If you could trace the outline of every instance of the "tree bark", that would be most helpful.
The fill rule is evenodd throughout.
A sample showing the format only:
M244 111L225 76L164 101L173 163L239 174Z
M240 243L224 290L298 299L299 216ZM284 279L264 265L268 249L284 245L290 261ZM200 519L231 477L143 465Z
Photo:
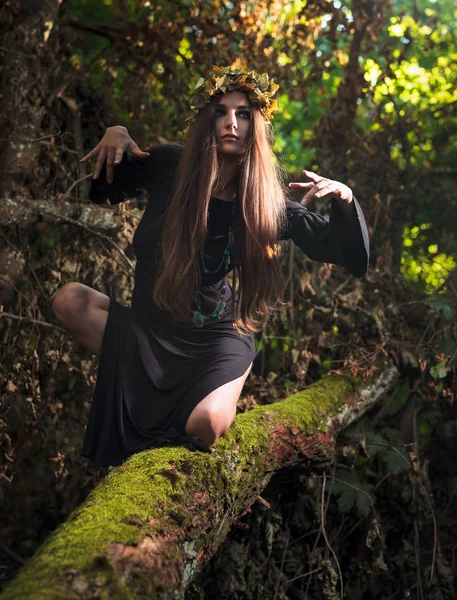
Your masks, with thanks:
M366 380L333 375L282 401L257 408L238 416L228 431L212 448L212 454L194 453L182 447L150 449L133 456L121 466L111 469L104 480L62 526L57 529L0 596L2 600L128 598L181 599L187 587L218 549L239 517L249 511L276 471L304 462L314 464L333 457L336 435L368 410L393 386L398 376L397 368L388 363L380 363L372 376Z
M63 200L58 201L34 200L19 197L13 200L7 199L0 203L0 222L3 230L16 226L26 228L41 220L55 221L58 216L69 219L77 220L81 225L85 225L91 228L108 232L118 229L122 227L122 218L116 215L115 210L104 209L93 203L82 204ZM131 214L140 219L142 211L138 209L130 209Z
M39 147L37 140L40 136L41 124L48 108L55 96L52 78L56 76L53 51L49 48L51 31L59 10L59 0L11 0L0 7L0 129L1 133L0 146L0 198L9 197L19 188L23 186L24 176L32 167L38 155Z
M134 264L113 237L113 231L121 230L124 225L123 217L114 210L104 209L92 203L85 204L66 201L31 200L23 197L17 197L13 199L6 198L0 204L0 238L10 239L11 245L0 250L0 306L7 307L13 297L16 283L26 267L26 261L20 252L15 252L14 247L20 245L14 235L10 236L5 234L10 231L21 230L29 228L38 222L44 221L59 225L64 222L84 230L102 239L104 243L112 247L126 267L129 274L134 275ZM129 213L139 221L143 213L142 209L130 207Z

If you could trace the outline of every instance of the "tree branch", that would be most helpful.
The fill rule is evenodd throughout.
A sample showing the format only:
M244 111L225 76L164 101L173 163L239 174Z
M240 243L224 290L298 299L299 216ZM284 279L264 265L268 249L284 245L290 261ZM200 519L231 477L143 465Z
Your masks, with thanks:
M122 40L125 41L125 29L111 26L85 22L71 17L67 17L61 21L61 26L67 26L90 32L108 39L113 43L117 43Z
M389 363L378 363L377 375L365 380L333 375L282 401L254 409L237 417L228 431L212 447L212 453L194 453L182 447L149 449L130 457L122 466L111 469L103 481L80 507L51 536L0 596L1 600L25 600L77 598L84 600L114 597L169 599L183 598L185 589L219 548L238 518L249 510L276 471L304 462L317 464L334 456L336 435L350 423L358 419L392 388L398 377L398 370Z
M108 207L101 207L92 203L70 202L62 200L51 201L38 199L32 200L25 198L18 198L14 199L4 198L0 204L0 222L2 228L17 226L24 228L42 219L47 213L70 219L77 220L79 224L83 224L93 229L105 231L112 231L118 229L122 226L122 220ZM130 210L133 216L138 216L143 212L135 208Z

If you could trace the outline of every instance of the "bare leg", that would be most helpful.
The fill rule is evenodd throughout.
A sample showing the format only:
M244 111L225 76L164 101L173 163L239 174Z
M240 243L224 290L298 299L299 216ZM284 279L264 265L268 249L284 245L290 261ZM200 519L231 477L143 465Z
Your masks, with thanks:
M252 363L242 376L217 388L198 403L189 417L185 429L185 433L199 437L204 442L209 445L213 444L218 438L226 432L232 423L236 415L236 405L246 380L252 367Z
M108 315L110 301L109 297L83 284L75 282L70 282L58 290L54 297L52 306L54 314L59 321L70 333L75 340L95 355L100 356L101 345Z

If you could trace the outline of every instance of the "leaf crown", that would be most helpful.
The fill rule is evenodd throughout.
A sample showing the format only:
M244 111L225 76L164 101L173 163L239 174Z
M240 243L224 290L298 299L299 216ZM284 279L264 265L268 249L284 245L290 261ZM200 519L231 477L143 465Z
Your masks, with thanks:
M246 92L252 104L260 107L265 119L271 121L275 112L277 111L277 100L271 99L279 87L267 73L259 74L253 70L245 71L239 67L220 67L213 65L211 70L205 78L201 77L196 84L192 92L192 100L191 109L197 113L203 107L210 102L213 97L222 94L237 90ZM188 119L194 121L194 117Z

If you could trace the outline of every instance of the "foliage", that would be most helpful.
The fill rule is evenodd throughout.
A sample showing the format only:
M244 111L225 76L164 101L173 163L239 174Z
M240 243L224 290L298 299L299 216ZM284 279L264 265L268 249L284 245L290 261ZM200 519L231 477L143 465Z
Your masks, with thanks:
M421 587L424 598L453 598L456 591L455 574L452 567L455 544L451 540L454 529L446 515L454 514L456 481L453 477L448 490L441 487L440 478L455 473L455 468L447 462L439 469L440 455L437 446L453 451L456 447L456 408L446 403L445 410L449 425L422 412L418 432L426 422L431 426L421 437L428 442L427 454L421 447L422 463L416 443L405 441L405 429L397 427L396 421L411 400L405 381L381 407L340 434L336 459L333 466L321 465L330 475L316 469L311 471L304 466L279 473L262 494L263 502L256 504L251 514L232 532L223 549L195 582L186 596L189 600L221 598L292 597L324 600L343 597L358 600L371 600L398 595L414 597L416 588ZM443 530L434 528L437 522L443 524ZM442 551L434 554L433 547L441 547ZM433 461L428 469L427 460Z
M247 93L250 101L255 105L260 106L266 120L272 120L277 109L277 103L276 99L271 99L279 87L274 81L270 81L267 73L259 74L252 70L246 71L239 67L220 67L215 64L209 74L204 78L200 78L193 89L193 99L191 109L197 112L209 102L214 95L223 94L237 90L242 90Z
M20 109L17 114L33 113L38 130L32 139L36 154L15 177L9 198L66 198L75 202L75 218L81 222L88 189L81 180L86 174L76 157L96 144L107 125L124 124L141 147L182 139L190 111L191 90L212 65L248 66L278 81L278 111L274 120L277 151L290 178L301 179L303 167L349 184L362 204L370 229L372 249L371 268L362 282L347 276L342 268L312 263L291 245L284 246L281 258L285 275L285 305L276 312L256 340L259 355L239 405L241 411L282 398L333 371L368 374L376 358L388 354L402 370L406 386L381 409L393 421L381 428L365 422L353 440L344 441L332 483L327 480L328 524L331 541L339 538L338 554L362 597L380 598L369 576L380 571L379 590L407 574L406 590L417 571L414 550L419 535L426 553L433 547L430 513L422 488L432 484L444 545L454 543L455 528L446 516L454 513L455 463L456 270L456 223L455 166L457 155L456 49L455 28L457 9L453 0L381 0L265 2L105 0L64 0L55 19L49 19L49 44L37 48L38 63L24 62L33 89L42 91L42 103ZM50 304L53 294L62 284L76 279L128 304L133 277L102 239L73 224L62 226L44 218L35 231L0 228L0 251L10 253L21 267L2 309L18 318L0 321L3 345L0 354L2 496L8 523L4 528L8 578L100 479L78 456L96 374L96 363L56 327ZM323 475L300 479L303 493L280 507L256 526L276 564L268 573L270 589L275 589L281 573L308 586L309 577L280 562L286 542L287 509L301 535L320 527L319 497ZM315 589L338 593L338 572L321 536L311 560ZM131 240L143 203L139 200L118 207L123 227L112 235L132 258ZM395 438L402 421L410 422L417 412L415 458ZM0 7L0 21L18 29L19 2ZM351 560L358 547L364 550L366 573ZM22 54L1 47L1 58L19 60ZM443 578L450 562L446 547L439 574ZM310 209L327 215L328 203L314 203ZM421 567L431 569L431 554L423 554ZM430 483L422 453L434 468ZM237 583L255 588L247 573ZM416 413L410 411L412 390L417 397ZM309 546L299 558L307 565ZM391 575L381 573L388 558ZM243 556L236 544L232 556Z
M439 252L438 243L430 244L426 247L426 236L421 235L432 227L432 223L423 223L411 228L405 227L403 234L403 243L405 250L401 259L402 265L402 273L406 280L414 284L420 284L419 289L424 289L425 293L430 293L444 286L451 272L456 268L457 264L453 256L444 254Z

